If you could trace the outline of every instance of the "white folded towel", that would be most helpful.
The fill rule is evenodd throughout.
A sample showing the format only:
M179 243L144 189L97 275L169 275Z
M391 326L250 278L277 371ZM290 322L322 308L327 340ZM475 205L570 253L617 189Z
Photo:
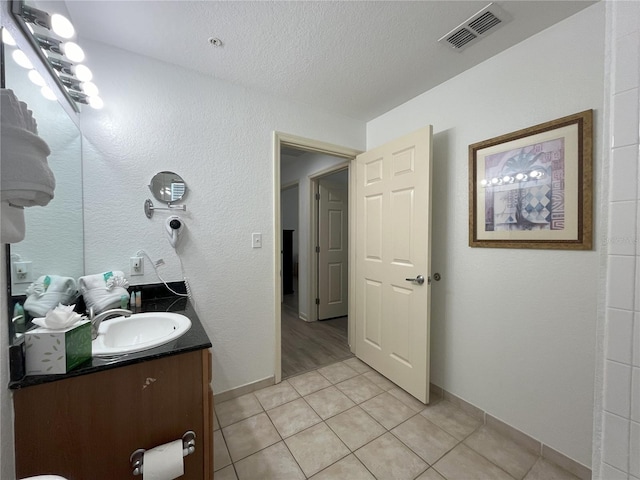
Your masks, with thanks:
M128 296L127 288L129 284L122 271L110 271L97 274L80 277L78 281L79 292L83 295L85 303L88 309L93 308L95 315L110 308L114 308L119 307L122 295Z
M48 145L38 136L22 128L2 123L1 132L0 156L2 176L0 180L0 201L7 201L13 205L27 207L38 205L43 206L47 205L54 196L55 180L53 173L49 167L46 158L50 153Z
M25 236L25 221L24 210L22 207L18 207L11 205L7 202L0 202L1 209L0 216L1 219L0 238L1 243L17 243L23 240Z
M28 311L33 317L44 317L48 311L60 304L67 305L73 303L78 296L78 291L75 279L56 275L45 275L40 277L28 287L26 292L28 296L24 304L24 309Z
M19 101L12 90L8 89L0 89L0 119L3 124L15 126L19 128L25 129L36 135L38 134L37 128L37 124L32 114L32 111L28 109L26 103Z

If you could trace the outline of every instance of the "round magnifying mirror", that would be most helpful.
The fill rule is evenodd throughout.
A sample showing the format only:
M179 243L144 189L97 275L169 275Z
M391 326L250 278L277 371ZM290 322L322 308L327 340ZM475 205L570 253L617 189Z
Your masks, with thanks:
M159 201L167 203L172 203L181 200L187 192L187 186L183 179L176 173L168 171L164 171L156 174L152 179L149 187L155 198Z

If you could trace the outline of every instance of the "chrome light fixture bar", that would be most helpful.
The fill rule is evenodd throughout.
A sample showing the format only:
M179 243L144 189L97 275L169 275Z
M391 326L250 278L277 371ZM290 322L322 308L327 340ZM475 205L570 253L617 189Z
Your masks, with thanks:
M67 40L75 35L74 27L67 18L61 15L48 13L26 4L25 0L11 0L11 11L16 23L39 57L42 64L46 66L58 88L75 112L81 112L77 103L88 104L95 108L101 108L103 104L102 100L97 96L98 90L96 86L90 82L92 75L90 70L84 65L80 64L84 59L84 51L75 43ZM45 29L52 33L41 33L37 29Z

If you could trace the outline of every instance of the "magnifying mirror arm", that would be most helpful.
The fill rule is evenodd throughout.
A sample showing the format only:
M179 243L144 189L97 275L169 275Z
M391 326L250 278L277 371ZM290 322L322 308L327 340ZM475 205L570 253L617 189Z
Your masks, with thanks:
M152 201L150 199L146 199L144 205L144 211L147 218L152 219L154 210L165 210L172 211L177 210L186 211L186 205L183 204L179 205L173 205L169 202L166 207L158 207L154 206Z

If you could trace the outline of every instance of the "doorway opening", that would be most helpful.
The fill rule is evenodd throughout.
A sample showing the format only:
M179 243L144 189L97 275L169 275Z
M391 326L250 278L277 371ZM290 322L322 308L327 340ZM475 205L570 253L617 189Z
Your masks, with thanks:
M350 237L348 233L350 226L348 211L349 169L351 161L359 152L354 150L285 134L275 133L274 144L274 172L276 179L275 231L276 259L276 359L275 372L276 382L289 377L350 357L352 352L349 342L350 325L348 319L349 248ZM324 235L326 245L333 248L338 242L343 246L346 258L341 265L332 258L328 259L315 250ZM315 194L332 194L331 201L336 202L336 189L344 189L342 213L325 205L323 218L319 200ZM325 300L323 307L335 305L336 298L343 303L346 310L326 314L326 308L322 310L323 321L319 321L321 302ZM342 228L330 230L329 225ZM329 287L326 282L333 282Z

